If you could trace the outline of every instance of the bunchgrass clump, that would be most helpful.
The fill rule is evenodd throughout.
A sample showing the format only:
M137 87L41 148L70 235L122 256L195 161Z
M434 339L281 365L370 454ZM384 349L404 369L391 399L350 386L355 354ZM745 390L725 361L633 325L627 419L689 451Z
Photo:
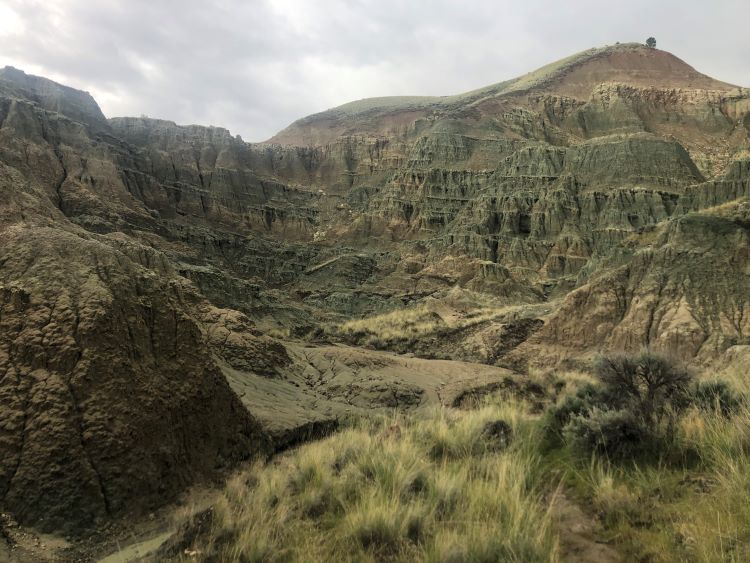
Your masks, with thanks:
M363 421L324 440L303 446L266 464L259 464L229 483L216 506L211 538L202 548L220 561L238 561L551 561L556 555L556 539L542 499L539 458L534 446L538 431L535 422L517 406L487 406L475 411L436 410L424 419L404 418ZM486 429L503 429L502 447L486 443L497 436L488 436Z
M738 412L743 405L744 399L741 395L736 392L728 382L718 379L698 381L691 391L691 403L698 408L703 410L716 412L728 417Z

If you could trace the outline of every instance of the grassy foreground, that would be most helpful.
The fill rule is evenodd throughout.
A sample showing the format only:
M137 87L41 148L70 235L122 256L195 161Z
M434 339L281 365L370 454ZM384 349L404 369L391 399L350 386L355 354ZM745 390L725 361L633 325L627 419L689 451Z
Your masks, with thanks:
M332 437L299 448L267 463L254 466L231 480L215 504L211 524L192 545L202 559L220 561L405 561L466 562L577 560L578 554L565 553L565 538L560 538L550 500L561 487L567 498L578 504L597 526L595 540L609 543L627 561L750 561L750 409L746 400L730 414L691 406L680 419L674 437L656 454L612 461L601 455L582 452L570 443L551 445L545 438L545 417L533 413L522 403L506 397L493 397L474 410L436 410L424 419L404 416L358 421ZM555 400L559 403L591 379L567 375L565 391ZM749 396L745 373L727 378L738 396Z
M556 542L547 510L541 501L540 458L534 450L538 428L517 406L492 406L469 412L435 411L431 417L421 420L398 418L360 422L332 437L305 446L266 465L259 465L231 481L215 507L212 535L202 550L222 561L366 561L385 560L444 561L548 561L555 558ZM507 448L507 432L486 432L489 423L499 420L507 421L513 435Z
M603 538L613 541L625 560L660 562L683 561L717 562L750 562L750 408L747 401L729 417L717 411L707 411L691 408L681 420L674 443L665 445L662 455L651 459L614 463L595 457L584 457L567 447L547 454L547 463L564 471L566 486L577 492L581 501L591 507L600 520ZM750 384L745 373L734 372L722 375L746 400L750 395Z

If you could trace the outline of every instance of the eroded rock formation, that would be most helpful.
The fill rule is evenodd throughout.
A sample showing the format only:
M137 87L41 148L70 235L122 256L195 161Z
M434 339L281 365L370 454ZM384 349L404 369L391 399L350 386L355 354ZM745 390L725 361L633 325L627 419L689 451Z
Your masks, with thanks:
M218 127L187 126L146 118L105 118L91 96L8 67L0 72L0 502L22 522L53 529L85 530L110 517L144 511L175 496L186 484L213 478L235 462L331 428L340 414L369 408L419 408L461 393L480 377L499 382L510 374L499 368L423 362L327 344L324 324L396 310L458 290L505 306L531 306L450 334L467 340L457 357L518 367L585 356L603 348L656 347L695 361L710 362L731 347L749 343L750 237L750 91L705 77L669 53L631 44L587 51L513 80L454 97L365 99L299 120L266 143L249 144Z

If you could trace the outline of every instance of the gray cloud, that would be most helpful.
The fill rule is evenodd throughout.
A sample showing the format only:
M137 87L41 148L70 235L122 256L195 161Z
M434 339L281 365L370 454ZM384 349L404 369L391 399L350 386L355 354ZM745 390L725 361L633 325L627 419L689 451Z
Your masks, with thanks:
M574 52L618 41L641 41L654 34L660 47L670 51L707 74L732 83L750 86L750 38L745 28L750 11L746 0L634 0L618 3L583 0L560 2L553 0L482 0L461 2L444 0L98 0L0 0L0 66L7 64L92 92L107 116L146 114L179 122L221 125L249 140L263 140L301 116L368 96L415 94L453 94L511 78Z

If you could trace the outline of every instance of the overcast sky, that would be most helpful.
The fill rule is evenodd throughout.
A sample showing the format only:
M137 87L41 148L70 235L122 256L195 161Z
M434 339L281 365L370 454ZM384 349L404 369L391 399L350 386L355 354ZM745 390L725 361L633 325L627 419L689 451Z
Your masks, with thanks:
M445 95L458 93L517 76L552 61L589 47L656 37L659 47L672 52L704 73L728 82L750 87L750 0L665 0L609 2L598 0L463 0L173 0L0 0L0 66L10 65L91 92L107 116L146 114L179 122L223 126L251 141L262 141L300 117L356 99L387 95Z

